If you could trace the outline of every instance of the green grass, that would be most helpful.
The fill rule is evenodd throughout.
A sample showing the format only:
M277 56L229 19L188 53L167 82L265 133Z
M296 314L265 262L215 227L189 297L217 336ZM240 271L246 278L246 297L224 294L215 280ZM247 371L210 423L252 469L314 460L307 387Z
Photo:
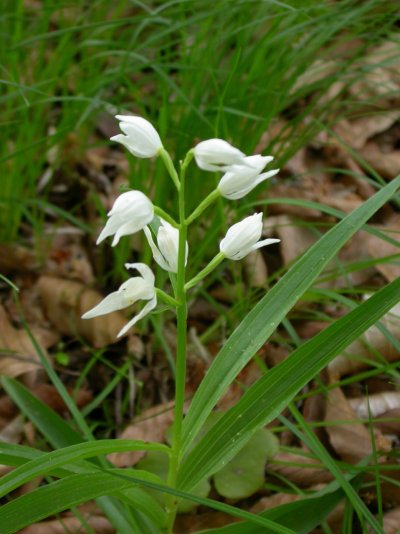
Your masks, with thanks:
M286 2L220 0L208 3L201 0L139 3L123 1L94 1L84 6L82 2L42 2L39 7L31 7L21 0L6 2L0 18L0 30L5 44L1 59L2 107L1 144L3 151L0 161L4 169L2 176L0 226L2 239L15 240L22 222L29 217L35 230L40 233L45 218L43 206L30 203L38 198L37 183L45 171L52 173L51 183L61 175L71 187L77 186L76 164L89 147L109 143L104 136L95 132L99 114L125 111L146 116L156 124L169 149L179 157L198 140L215 136L226 137L250 154L279 113L289 120L284 136L291 141L279 154L273 149L279 138L273 139L265 150L273 152L281 165L321 129L328 127L341 116L356 113L359 103L346 101L345 89L336 99L323 98L333 83L339 79L349 86L365 73L364 55L367 48L391 37L395 23L395 6L371 0L356 4L350 0L341 2L296 1ZM130 186L152 191L155 202L168 206L172 186L159 164L150 172L147 164L131 159ZM333 62L332 73L297 88L297 80L317 60ZM214 185L215 178L199 179L194 171L191 181L189 208ZM213 226L221 230L225 225L222 206L214 215ZM358 38L364 40L345 54L337 51ZM81 216L85 206L74 206L71 213ZM48 149L56 148L56 157L49 158ZM197 260L201 263L208 252L204 249ZM46 188L40 192L40 199L46 199Z

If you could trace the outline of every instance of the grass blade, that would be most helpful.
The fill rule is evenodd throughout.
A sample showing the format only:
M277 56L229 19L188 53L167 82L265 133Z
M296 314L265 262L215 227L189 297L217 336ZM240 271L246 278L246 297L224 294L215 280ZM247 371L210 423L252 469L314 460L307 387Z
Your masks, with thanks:
M93 442L82 443L47 453L38 458L26 463L13 471L3 476L0 481L0 498L37 476L51 472L55 469L63 466L69 463L91 457L109 454L113 452L125 452L139 450L147 450L160 451L169 454L169 448L165 445L154 443L148 443L136 440L101 440Z
M106 495L111 495L119 491L129 489L132 484L128 481L111 477L106 473L88 473L70 476L26 494L3 506L0 511L1 534L11 534L17 532L28 525L87 501ZM128 532L127 529L120 532Z
M282 505L258 514L262 517L268 518L294 530L298 534L306 534L319 525L327 516L340 502L344 498L344 494L341 488L331 492L323 492L323 495L304 498L295 502ZM240 523L229 525L219 528L205 530L198 534L259 534L258 527L248 522L240 522ZM266 529L265 533L269 532Z
M335 356L395 305L400 299L400 278L382 289L373 296L306 343L294 351L291 356L270 371L249 388L238 403L221 417L211 429L185 457L178 476L178 486L185 490L190 490L199 480L214 473L232 457L249 438L255 430L273 420L292 399L299 390ZM375 531L380 532L379 525L374 525Z
M306 291L337 252L356 231L386 202L391 198L400 185L400 175L383 188L361 206L341 221L321 238L315 245L311 247L249 313L229 338L213 362L194 396L183 425L183 450L186 450L202 426L218 400L232 381L273 332L288 312L302 295Z

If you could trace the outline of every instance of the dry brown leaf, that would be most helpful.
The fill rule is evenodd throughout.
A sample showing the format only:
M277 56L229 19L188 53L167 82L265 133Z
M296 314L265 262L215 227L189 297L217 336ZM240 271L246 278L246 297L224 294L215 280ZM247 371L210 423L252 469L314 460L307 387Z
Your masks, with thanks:
M11 273L31 271L37 268L38 264L35 253L32 250L14 243L11 245L3 243L0 246L0 272L5 275Z
M395 408L395 409L387 411L381 414L380 420L374 423L375 427L380 429L383 434L394 435L400 438L400 408ZM388 418L392 421L387 421Z
M396 41L388 41L370 50L368 54L364 56L363 61L365 66L363 75L349 87L350 93L357 99L363 101L376 101L376 96L387 97L379 100L380 105L384 101L388 109L393 109L393 105L399 101L400 77L400 62L398 50L398 45ZM370 68L366 68L369 64Z
M389 361L393 361L398 359L400 355L396 349L379 329L375 325L366 331L360 339L354 342L345 350L343 354L331 361L328 367L331 373L341 376L347 374L352 374L369 366L365 361L360 361L360 359L373 361L377 359L376 350L380 353L385 360ZM398 340L400 340L400 304L397 304L379 322ZM368 347L372 347L371 351Z
M28 373L32 373L31 377L32 379L41 368L39 358L27 332L21 329L17 329L12 326L3 307L0 305L0 351L0 375L15 377ZM42 349L45 355L47 350L42 346ZM41 340L37 339L39 345Z
M263 229L264 235L269 236L276 233L281 240L280 247L280 251L285 265L292 263L314 244L318 239L318 234L291 217L286 215L271 216L265 221ZM343 263L348 263L365 259L369 259L365 241L361 237L362 233L359 232L339 251L339 258ZM372 267L347 273L347 276L340 276L335 279L318 284L321 286L338 287L348 286L349 280L353 285L358 285L368 280L376 271ZM329 263L328 268L337 268L337 264L334 260ZM337 207L344 208L341 200ZM322 198L323 203L327 204L325 197ZM330 198L330 205L335 204ZM358 199L357 205L361 202ZM353 205L349 211L355 207Z
M29 526L20 531L19 534L64 534L67 532L84 534L86 530L81 521L77 517L71 516L62 517L62 520L58 519L40 522ZM115 534L115 529L105 517L92 515L88 515L84 516L85 522L92 528L94 532L104 534Z
M268 464L266 469L271 473L277 473L291 482L301 487L308 487L320 483L328 483L333 479L332 474L322 466L319 468L319 461L300 453L304 451L299 450L299 454L284 452L278 452Z
M272 232L276 233L281 240L280 247L282 257L285 265L289 264L293 261L314 244L318 237L306 227L302 226L291 217L286 215L280 215L267 218L263 227L263 235L271 235Z
M24 416L18 415L5 426L4 426L0 432L0 442L13 443L19 443L24 432Z
M265 262L261 250L256 250L248 254L244 259L244 266L247 277L248 282L251 287L264 287L267 281L268 273L267 266Z
M190 514L178 515L174 527L174 534L185 534L194 533L212 528L219 528L239 521L240 520L222 512L209 511L204 513Z
M396 150L386 153L385 154L375 141L369 141L360 152L365 161L371 165L383 177L389 179L389 180L394 178L400 174L400 150Z
M400 507L387 512L383 516L383 530L385 534L399 534L400 530ZM374 534L375 530L368 526L368 534Z
M343 119L334 126L335 133L340 136L341 140L354 149L359 150L363 148L369 139L376 135L389 129L400 117L400 111L385 111L385 114L373 114L369 116L351 120ZM334 139L330 140L334 143Z
M335 423L326 426L326 431L329 437L330 442L336 453L345 461L352 464L356 463L368 455L372 453L371 439L369 430L362 424L357 422L357 416L340 388L336 388L328 392L325 416L325 421ZM378 430L375 439L375 444L378 451L388 452L391 448L391 442L383 437Z
M165 439L165 433L172 423L173 419L173 401L165 404L154 406L143 412L140 417L132 424L126 427L120 435L119 439L128 439L155 442L163 442ZM130 452L113 453L109 455L109 459L116 467L126 467L135 465L145 454L145 451L134 451Z
M332 422L339 421L335 425L326 425L326 431L329 437L330 442L335 451L341 458L350 463L356 463L367 455L372 451L369 432L363 424L357 422L357 417L340 388L336 388L329 391L326 405L325 422Z
M261 498L256 504L251 507L250 511L253 513L258 514L266 510L274 508L281 505L301 500L303 497L297 494L278 493L273 495ZM336 532L340 533L341 521L344 510L344 503L340 503L327 517L327 521L331 529L332 529ZM307 489L319 491L324 488L326 484L318 484Z
M91 284L94 280L94 276L92 267L86 250L82 244L82 235L74 233L72 234L64 233L68 228L58 228L56 234L53 238L51 244L51 248L47 253L47 257L44 271L46 275L77 280L86 284Z
M250 511L255 514L258 514L266 510L275 508L275 507L301 500L302 496L298 494L277 493L270 496L263 497L259 500L251 507Z
M358 397L350 399L348 401L351 407L359 418L364 419L368 419L370 413L372 418L375 418L390 410L396 409L400 408L400 392L394 391L389 391L367 396L369 397Z
M92 308L102 300L103 296L99 293L86 287L81 283L54 277L42 276L38 282L41 297L47 317L59 332L66 335L77 336L82 336L90 340L94 347L106 346L117 341L117 334L127 321L121 312L116 312L89 320L81 319L82 314Z
M393 281L400 277L400 227L378 226L374 227L387 234L391 238L399 241L399 245L396 246L370 233L364 233L363 238L365 241L366 248L370 257L377 259L388 256L397 255L397 258L388 263L384 262L377 262L375 269L381 273L389 282Z

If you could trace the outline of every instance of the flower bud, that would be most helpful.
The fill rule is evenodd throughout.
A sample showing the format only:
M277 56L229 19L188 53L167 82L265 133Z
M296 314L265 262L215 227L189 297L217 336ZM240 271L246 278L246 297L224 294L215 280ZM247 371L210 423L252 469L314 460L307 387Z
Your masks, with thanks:
M266 239L262 241L259 241L262 233L262 213L257 213L235 224L230 228L229 228L225 237L220 243L220 251L228 258L234 260L239 260L241 259L251 252L259 248L270 244L279 242L279 239Z
M150 229L147 226L144 231L152 251L154 259L162 268L170 272L177 273L178 267L179 235L179 231L162 218L160 218L160 225L157 232L157 246L154 242ZM186 242L186 262L188 251L188 246Z
M151 222L154 216L153 206L150 200L140 191L133 190L121 194L116 200L111 210L108 214L108 220L105 226L99 236L96 243L98 244L109 236L114 235L112 246L116 245L122 236L129 235L138 232Z
M120 124L120 129L124 133L111 137L111 140L122 144L134 155L140 158L149 158L157 155L162 147L162 143L158 133L149 121L141 117L133 116L117 115L116 118L121 121Z
M196 145L193 150L195 159L198 166L200 168L207 171L224 171L229 169L231 165L238 164L247 165L244 160L245 156L241 151L234 147L224 140L220 139L208 139L210 140L203 141Z
M82 317L84 319L89 319L123 309L130 306L139 300L143 300L148 301L141 311L135 316L122 328L117 337L124 335L130 328L157 306L157 298L154 284L155 280L154 274L148 266L142 263L124 264L127 269L132 268L138 270L141 276L130 278L120 286L118 290L110 294L92 309L85 313Z
M229 199L240 199L248 193L263 181L277 174L280 169L274 169L262 174L260 174L266 165L273 160L272 156L255 155L244 158L247 165L233 165L224 175L221 179L218 185L218 189L222 196Z

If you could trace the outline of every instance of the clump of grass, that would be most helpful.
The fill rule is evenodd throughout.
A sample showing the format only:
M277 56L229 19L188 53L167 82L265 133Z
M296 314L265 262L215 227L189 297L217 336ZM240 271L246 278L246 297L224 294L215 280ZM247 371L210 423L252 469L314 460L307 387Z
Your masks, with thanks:
M282 114L289 120L284 136L290 140L278 155L281 165L321 129L350 110L341 97L323 98L338 78L350 85L364 75L364 63L358 61L369 47L389 38L395 26L395 7L373 0L360 3L349 1L335 3L312 0L281 3L272 1L233 2L220 0L211 4L200 1L135 4L120 0L112 3L98 1L87 4L81 2L26 4L21 1L7 2L0 21L4 42L2 62L3 106L1 136L3 176L2 181L0 224L2 241L16 239L24 218L40 233L44 217L43 206L28 202L37 197L38 182L45 171L50 172L50 188L56 172L70 173L64 155L72 135L79 137L76 145L81 152L97 143L108 143L103 137L89 135L101 112L114 113L125 110L151 118L163 135L167 129L174 134L176 153L182 153L198 139L221 135L239 144L250 154L276 117ZM131 187L155 188L156 202L170 197L170 184L159 166L151 180L146 166L132 161L129 179ZM298 80L317 60L330 62L330 71L299 86ZM212 185L193 181L191 191L192 203ZM222 226L221 210L216 210L213 225ZM272 138L265 149L271 151L280 138ZM57 158L49 157L48 149L57 146ZM46 188L39 193L45 200Z

